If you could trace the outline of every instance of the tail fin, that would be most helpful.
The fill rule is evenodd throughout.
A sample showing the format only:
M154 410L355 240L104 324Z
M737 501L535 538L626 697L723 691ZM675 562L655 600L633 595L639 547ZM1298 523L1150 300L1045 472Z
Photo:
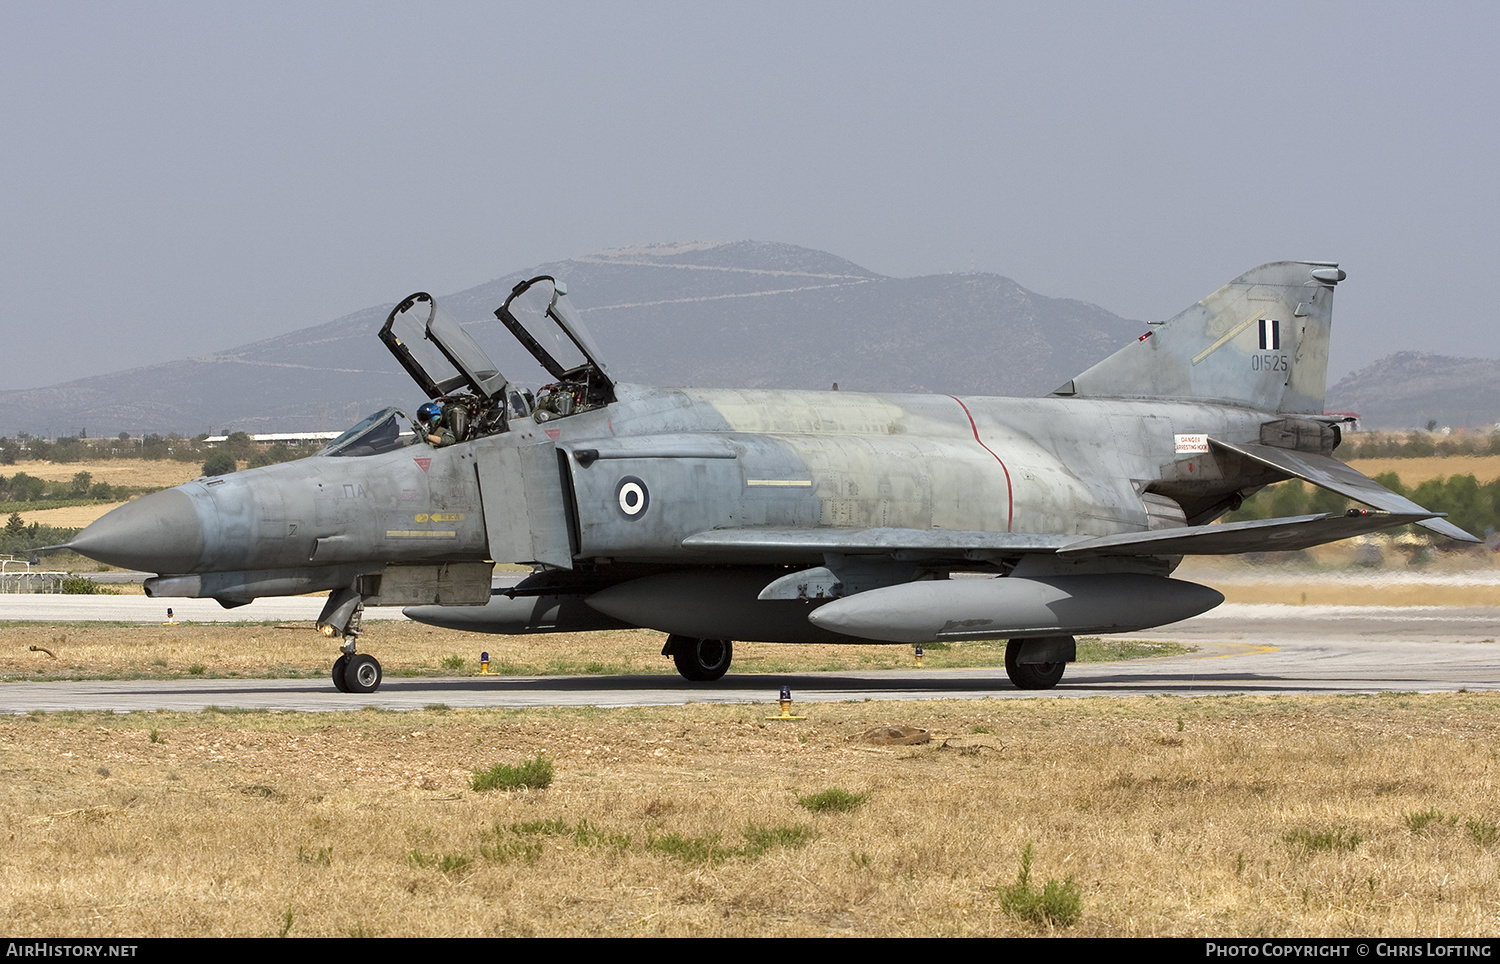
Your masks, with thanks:
M1053 395L1100 398L1187 399L1237 404L1268 412L1315 414L1323 413L1333 289L1347 275L1332 262L1277 262L1251 270L1058 388Z

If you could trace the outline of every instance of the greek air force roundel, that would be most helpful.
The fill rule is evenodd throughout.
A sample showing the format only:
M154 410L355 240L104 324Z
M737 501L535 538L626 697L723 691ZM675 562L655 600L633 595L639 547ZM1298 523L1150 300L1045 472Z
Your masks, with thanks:
M637 477L625 476L618 482L615 492L617 505L621 513L628 519L636 519L643 515L649 504L649 494L645 483Z

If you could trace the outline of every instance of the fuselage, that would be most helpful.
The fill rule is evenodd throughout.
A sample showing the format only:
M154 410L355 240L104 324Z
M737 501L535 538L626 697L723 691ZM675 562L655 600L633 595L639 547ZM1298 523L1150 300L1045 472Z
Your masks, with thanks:
M378 570L384 564L476 562L692 565L704 561L682 540L716 528L880 528L1092 536L1151 529L1163 500L1142 499L1144 491L1168 492L1189 514L1247 486L1208 451L1182 451L1181 437L1253 438L1268 415L1230 406L1196 403L641 388L621 385L614 404L565 418L515 418L505 432L441 448L419 442L374 455L312 458L187 483L118 508L78 538L79 550L104 561L163 574L149 589L160 594L237 598L307 592L349 584L350 572ZM555 526L553 556L505 542L498 530L522 515L527 533Z

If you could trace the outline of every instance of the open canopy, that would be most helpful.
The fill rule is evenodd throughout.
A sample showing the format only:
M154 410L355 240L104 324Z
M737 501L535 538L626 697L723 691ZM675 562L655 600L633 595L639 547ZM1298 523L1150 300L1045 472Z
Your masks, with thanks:
M507 381L473 338L425 292L418 292L403 300L390 314L380 333L382 340L430 398L437 398L466 389L487 402L503 397Z
M508 381L471 335L424 291L407 297L390 313L379 336L427 395L434 399L465 392L474 394L485 407L505 402ZM550 276L538 276L517 285L495 315L559 385L546 387L564 389L577 398L579 411L614 401L613 385L592 339L566 297L566 286Z

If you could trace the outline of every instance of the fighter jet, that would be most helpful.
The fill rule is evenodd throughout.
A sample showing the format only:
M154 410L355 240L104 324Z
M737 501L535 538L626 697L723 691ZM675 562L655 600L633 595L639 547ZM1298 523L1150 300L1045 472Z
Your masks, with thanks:
M403 299L378 335L429 398L415 421L393 407L371 414L312 458L188 482L119 507L80 533L69 547L102 562L159 573L144 584L149 596L211 597L230 608L262 596L330 592L317 625L343 642L331 676L338 691L373 692L383 678L379 661L357 649L363 606L403 606L411 619L471 631L522 635L642 627L666 633L664 652L688 681L716 681L731 665L733 641L914 644L969 639L1007 639L1007 674L1018 688L1052 688L1076 656L1075 636L1141 630L1204 613L1224 600L1216 590L1171 576L1184 555L1297 549L1413 522L1454 540L1474 537L1332 458L1346 416L1323 413L1333 293L1347 274L1332 262L1277 262L1251 270L1039 399L644 387L616 381L556 279L544 275L519 284L495 314L552 379L535 390L510 383L471 335L424 292ZM1263 486L1298 477L1363 504L1347 513L1216 523ZM530 572L512 583L493 585L495 563L519 563Z

